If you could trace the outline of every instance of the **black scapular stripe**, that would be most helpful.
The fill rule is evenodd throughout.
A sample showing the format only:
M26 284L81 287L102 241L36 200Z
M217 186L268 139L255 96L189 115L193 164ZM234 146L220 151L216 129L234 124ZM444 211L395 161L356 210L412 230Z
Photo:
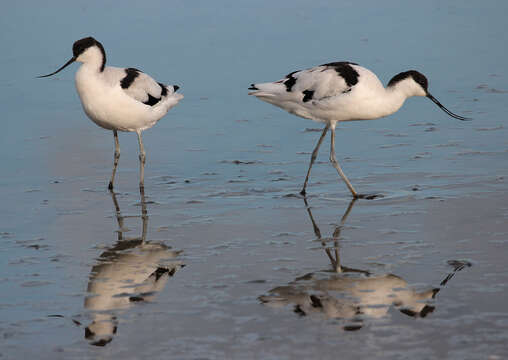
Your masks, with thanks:
M290 92L295 84L296 82L296 78L292 75L299 71L295 71L287 75L286 76L287 80L284 81L284 83L286 87L287 92Z
M303 102L307 102L311 100L313 98L314 92L313 90L307 90L303 91L304 96L303 98Z
M133 68L127 68L126 70L125 68L126 76L121 80L120 84L123 89L125 89L129 88L137 77L139 76L140 70Z
M350 65L357 65L356 63L348 62L333 62L325 64L322 66L333 67L336 72L343 78L348 86L353 86L357 84L359 75L358 72Z

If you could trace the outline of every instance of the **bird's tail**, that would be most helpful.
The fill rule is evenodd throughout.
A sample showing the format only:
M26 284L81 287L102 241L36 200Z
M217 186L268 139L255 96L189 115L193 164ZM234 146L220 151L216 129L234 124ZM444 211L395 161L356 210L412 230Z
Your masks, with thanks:
M249 95L253 95L257 97L274 97L282 95L286 93L286 87L281 81L277 82L261 83L255 84L251 84L248 90L254 90L248 93Z
M166 86L167 92L167 94L163 94L166 96L175 98L178 101L184 98L183 94L180 94L176 92L180 89L180 86L176 85L168 85L170 86Z
M177 85L164 85L160 84L166 91L163 90L162 97L162 101L158 104L155 106L161 106L165 107L167 111L176 105L180 100L184 98L184 95L176 92L180 87Z

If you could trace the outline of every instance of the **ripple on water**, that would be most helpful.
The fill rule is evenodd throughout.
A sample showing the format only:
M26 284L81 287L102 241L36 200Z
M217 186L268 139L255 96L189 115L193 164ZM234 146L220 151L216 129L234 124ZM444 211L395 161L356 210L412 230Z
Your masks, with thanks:
M189 205L196 204L203 204L204 202L205 201L197 200L190 200L186 201L186 204L191 204Z
M224 164L245 165L262 164L263 162L259 160L223 160L219 162L221 163Z
M490 131L496 131L504 129L504 126L502 125L501 125L494 127L490 127L476 128L473 130L481 132Z
M396 148L401 147L411 146L411 144L407 143L396 143L398 144L394 144L380 145L379 148L384 149Z
M21 284L20 286L25 287L37 287L44 286L52 284L52 282L39 280L31 280L33 281L28 281Z

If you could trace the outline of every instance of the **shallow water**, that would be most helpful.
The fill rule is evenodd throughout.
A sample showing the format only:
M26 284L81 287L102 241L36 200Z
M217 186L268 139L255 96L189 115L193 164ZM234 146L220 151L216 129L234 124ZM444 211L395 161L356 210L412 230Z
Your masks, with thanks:
M147 6L127 1L120 8L97 2L40 4L22 1L8 4L0 16L0 36L5 52L0 61L5 70L1 86L4 131L1 136L0 219L0 358L65 358L294 359L342 357L392 359L501 359L507 357L508 317L504 307L508 292L508 277L505 270L508 242L507 104L505 2L476 4L429 2L414 4L363 2L204 2L154 2ZM385 84L397 72L414 67L428 76L432 93L453 112L475 118L469 123L449 118L426 99L410 99L398 113L380 121L342 123L337 130L337 154L344 170L359 192L383 194L381 198L351 202L349 192L327 160L328 138L313 169L306 201L298 194L321 125L295 117L246 95L250 82L276 80L289 71L335 60L352 60L374 70ZM147 155L144 202L138 191L137 138L132 134L120 134L121 157L114 196L107 191L113 156L113 136L86 119L73 85L75 66L50 79L33 79L57 68L71 56L72 41L91 34L104 43L110 65L139 67L162 81L179 84L185 99L144 136Z

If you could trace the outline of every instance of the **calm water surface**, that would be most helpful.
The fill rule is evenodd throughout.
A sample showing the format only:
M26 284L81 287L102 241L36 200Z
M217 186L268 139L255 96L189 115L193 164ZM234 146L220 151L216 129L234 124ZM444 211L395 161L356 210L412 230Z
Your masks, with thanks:
M505 269L508 247L508 142L506 116L508 108L506 3L499 1L465 4L461 1L399 2L263 1L162 1L149 3L53 2L16 1L5 5L0 17L3 129L1 137L0 216L0 358L68 359L72 358L259 359L355 358L360 359L502 359L508 356L507 276ZM349 192L327 160L328 138L313 170L306 200L298 195L320 125L290 115L246 95L249 83L277 79L291 71L341 59L353 61L372 69L384 83L400 71L415 68L428 76L430 91L452 111L475 119L469 123L449 118L426 99L410 99L399 112L383 120L342 124L337 131L337 157L358 191L385 195L380 199L351 202ZM115 195L107 191L113 156L113 135L95 126L83 113L73 84L76 65L47 80L33 78L55 70L71 56L72 42L90 34L104 44L110 65L138 67L163 82L179 84L185 99L144 136L147 155L145 199L138 192L137 140L134 134L120 134L121 156Z

